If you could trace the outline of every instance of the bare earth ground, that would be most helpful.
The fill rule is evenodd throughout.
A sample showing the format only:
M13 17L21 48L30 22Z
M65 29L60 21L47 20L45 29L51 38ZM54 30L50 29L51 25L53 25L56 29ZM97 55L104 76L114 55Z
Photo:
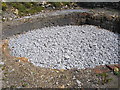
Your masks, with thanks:
M37 67L32 64L29 62L27 62L21 61L17 59L13 59L13 57L9 57L5 55L4 56L4 52L1 56L4 63L5 64L1 66L3 67L0 67L3 71L3 88L9 88L7 87L18 88L31 88L35 87L39 88L80 88L78 87L87 88L118 88L118 86L120 86L118 82L118 76L114 74L112 70L109 70L108 69L107 67L98 67L103 69L101 70L107 70L109 71L105 72L104 74L103 71L100 75L100 72L98 70L92 69L79 70L75 69L67 70L59 70ZM9 53L9 50L6 51ZM96 72L94 71L98 71L98 73Z
M75 69L71 70L59 70L47 69L34 66L31 63L27 62L21 62L23 61L18 62L18 60L13 60L13 58L8 58L4 56L3 55L4 63L5 63L2 69L3 71L4 76L3 77L3 87L10 87L19 88L24 87L31 88L35 87L48 88L76 88L80 87L89 88L117 88L118 86L118 77L111 72L107 72L108 75L107 78L108 79L112 80L106 83L102 80L103 76L100 76L93 71L93 69L79 70Z

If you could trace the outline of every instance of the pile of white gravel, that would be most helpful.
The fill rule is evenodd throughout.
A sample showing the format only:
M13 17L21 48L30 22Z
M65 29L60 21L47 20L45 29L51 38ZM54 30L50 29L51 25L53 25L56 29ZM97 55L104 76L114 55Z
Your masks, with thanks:
M75 26L69 25L71 26L64 26L48 27L40 29L30 31L24 34L19 35L9 39L9 47L11 50L11 54L14 56L20 57L24 57L28 58L30 62L37 66L48 68L57 69L69 69L74 68L81 69L88 68L92 68L98 65L113 64L117 64L118 62L118 38L119 34L116 34L107 30L98 28L98 27L90 25Z

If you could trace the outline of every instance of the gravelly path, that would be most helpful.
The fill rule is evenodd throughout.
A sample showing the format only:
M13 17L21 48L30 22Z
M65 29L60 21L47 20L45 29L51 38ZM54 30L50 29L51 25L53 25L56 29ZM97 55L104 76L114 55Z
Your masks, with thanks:
M48 27L27 32L27 33L16 36L15 36L9 40L9 46L11 50L11 54L14 56L22 57L26 57L30 59L28 60L33 63L33 64L41 67L59 69L67 69L76 68L81 69L86 68L90 68L94 67L98 65L113 64L117 64L118 62L118 34L116 34L112 32L110 32L104 29L101 29L95 26L89 25L83 25L81 26L65 26L59 27L61 26L53 27Z

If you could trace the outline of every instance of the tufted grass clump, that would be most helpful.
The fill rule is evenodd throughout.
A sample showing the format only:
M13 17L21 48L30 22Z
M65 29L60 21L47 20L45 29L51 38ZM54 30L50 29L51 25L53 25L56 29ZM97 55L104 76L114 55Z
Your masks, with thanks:
M3 2L2 3L2 10L5 11L6 11L7 8L7 4Z
M102 79L98 81L100 85L100 83L103 85L108 83L112 81L113 79L114 78L109 78L109 77L108 73L103 73L96 75L98 76Z

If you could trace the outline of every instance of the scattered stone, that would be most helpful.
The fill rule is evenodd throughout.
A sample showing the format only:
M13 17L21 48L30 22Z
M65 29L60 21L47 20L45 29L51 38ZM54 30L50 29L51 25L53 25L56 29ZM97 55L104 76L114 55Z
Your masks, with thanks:
M79 87L80 85L81 87L81 82L78 80L76 80L76 81Z
M56 82L57 85L60 83Z
M63 85L58 88L65 88L65 86Z
M14 14L18 15L19 13L18 9L15 9Z
M0 65L4 65L4 62L0 62Z

